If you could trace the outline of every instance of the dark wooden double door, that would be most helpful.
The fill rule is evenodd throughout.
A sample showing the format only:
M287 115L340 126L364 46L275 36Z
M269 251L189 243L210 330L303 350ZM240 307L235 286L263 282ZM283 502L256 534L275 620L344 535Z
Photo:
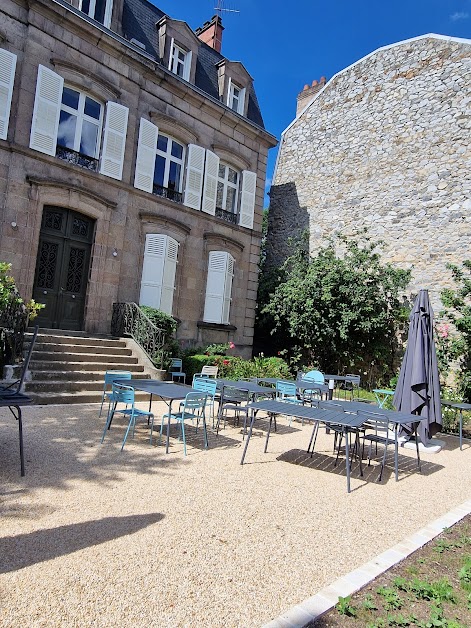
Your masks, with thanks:
M45 206L43 212L33 292L33 300L46 305L35 321L42 327L70 330L83 330L85 301L90 265L91 251L94 235L94 220L77 212L57 207Z

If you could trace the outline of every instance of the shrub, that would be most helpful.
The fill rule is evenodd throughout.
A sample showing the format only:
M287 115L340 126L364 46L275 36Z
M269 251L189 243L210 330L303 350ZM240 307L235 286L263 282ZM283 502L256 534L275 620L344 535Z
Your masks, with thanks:
M160 349L156 350L154 354L150 356L154 364L159 368L164 369L168 369L170 365L170 358L180 356L180 349L178 343L174 337L178 323L173 317L155 308L149 306L141 305L140 308L147 317L156 327L164 332L165 337L164 346Z

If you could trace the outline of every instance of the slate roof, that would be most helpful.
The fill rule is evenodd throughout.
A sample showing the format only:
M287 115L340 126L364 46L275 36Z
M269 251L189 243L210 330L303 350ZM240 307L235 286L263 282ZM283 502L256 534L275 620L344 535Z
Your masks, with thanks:
M147 53L155 57L156 62L160 62L158 34L157 35L156 23L166 14L147 0L124 0L122 20L122 26L123 36L129 40L134 38L145 45ZM216 64L225 57L202 41L200 48L196 65L195 85L200 89L219 101L218 84L218 76ZM265 129L257 98L252 85L248 91L249 100L248 102L247 119Z

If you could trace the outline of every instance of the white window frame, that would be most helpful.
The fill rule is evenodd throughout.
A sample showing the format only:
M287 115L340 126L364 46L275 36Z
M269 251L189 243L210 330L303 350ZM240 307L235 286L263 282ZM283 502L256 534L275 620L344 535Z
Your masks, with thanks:
M156 157L159 156L165 159L163 187L168 190L168 183L171 161L180 165L180 177L178 189L174 191L181 193L183 186L183 180L186 151L186 146L176 139L164 133L159 132L157 138ZM173 141L174 142L183 148L182 154L182 158L180 159L171 154L171 150ZM158 148L158 140L159 136L167 138L167 150L164 152Z
M235 168L231 165L224 162L220 162L220 167L225 167L225 173L224 178L220 178L218 170L218 188L221 183L223 186L223 205L220 209L233 214L238 215L239 192L240 180L241 178L239 170ZM227 199L227 194L228 188L235 189L235 196L234 211L230 211L226 209ZM237 175L237 181L235 184L229 181L228 174L229 176L229 168L234 171Z
M63 104L61 99L61 105L60 110L75 116L77 121L75 130L74 147L70 149L80 153L80 146L82 134L83 121L87 121L98 127L96 144L95 149L95 154L88 156L98 159L100 154L102 130L104 113L104 103L100 102L88 94L71 86L64 84L62 92L66 88L70 89L79 94L78 109L74 109ZM84 110L87 97L100 105L100 116L99 120L85 114Z
M231 78L229 77L227 104L231 109L241 115L245 114L244 113L245 103L245 98L246 90L233 82Z
M171 41L168 69L173 73L183 79L189 82L192 56L192 51L186 50L175 42L173 37ZM179 74L178 70L181 66L181 74ZM179 54L183 56L183 59L179 58Z
M110 27L113 4L113 0L106 0L104 16L103 25L108 28ZM95 16L96 0L89 0L89 8L88 12L84 11L82 8L84 0L79 0L79 10L80 10L93 19L96 19Z

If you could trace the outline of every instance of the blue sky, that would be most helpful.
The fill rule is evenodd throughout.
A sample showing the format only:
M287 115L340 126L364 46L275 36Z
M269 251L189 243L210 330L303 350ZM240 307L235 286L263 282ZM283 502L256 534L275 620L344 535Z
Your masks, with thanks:
M279 139L282 132L295 117L296 97L305 84L324 76L329 79L336 73L380 47L406 39L429 33L466 38L471 38L471 0L332 0L328 2L320 0L298 0L291 3L280 0L226 0L221 4L230 9L237 9L239 13L223 12L223 32L222 54L232 60L241 61L252 76L267 130ZM154 4L174 18L186 21L193 30L212 17L217 0L153 0ZM267 172L267 185L271 182L277 149L270 150Z

